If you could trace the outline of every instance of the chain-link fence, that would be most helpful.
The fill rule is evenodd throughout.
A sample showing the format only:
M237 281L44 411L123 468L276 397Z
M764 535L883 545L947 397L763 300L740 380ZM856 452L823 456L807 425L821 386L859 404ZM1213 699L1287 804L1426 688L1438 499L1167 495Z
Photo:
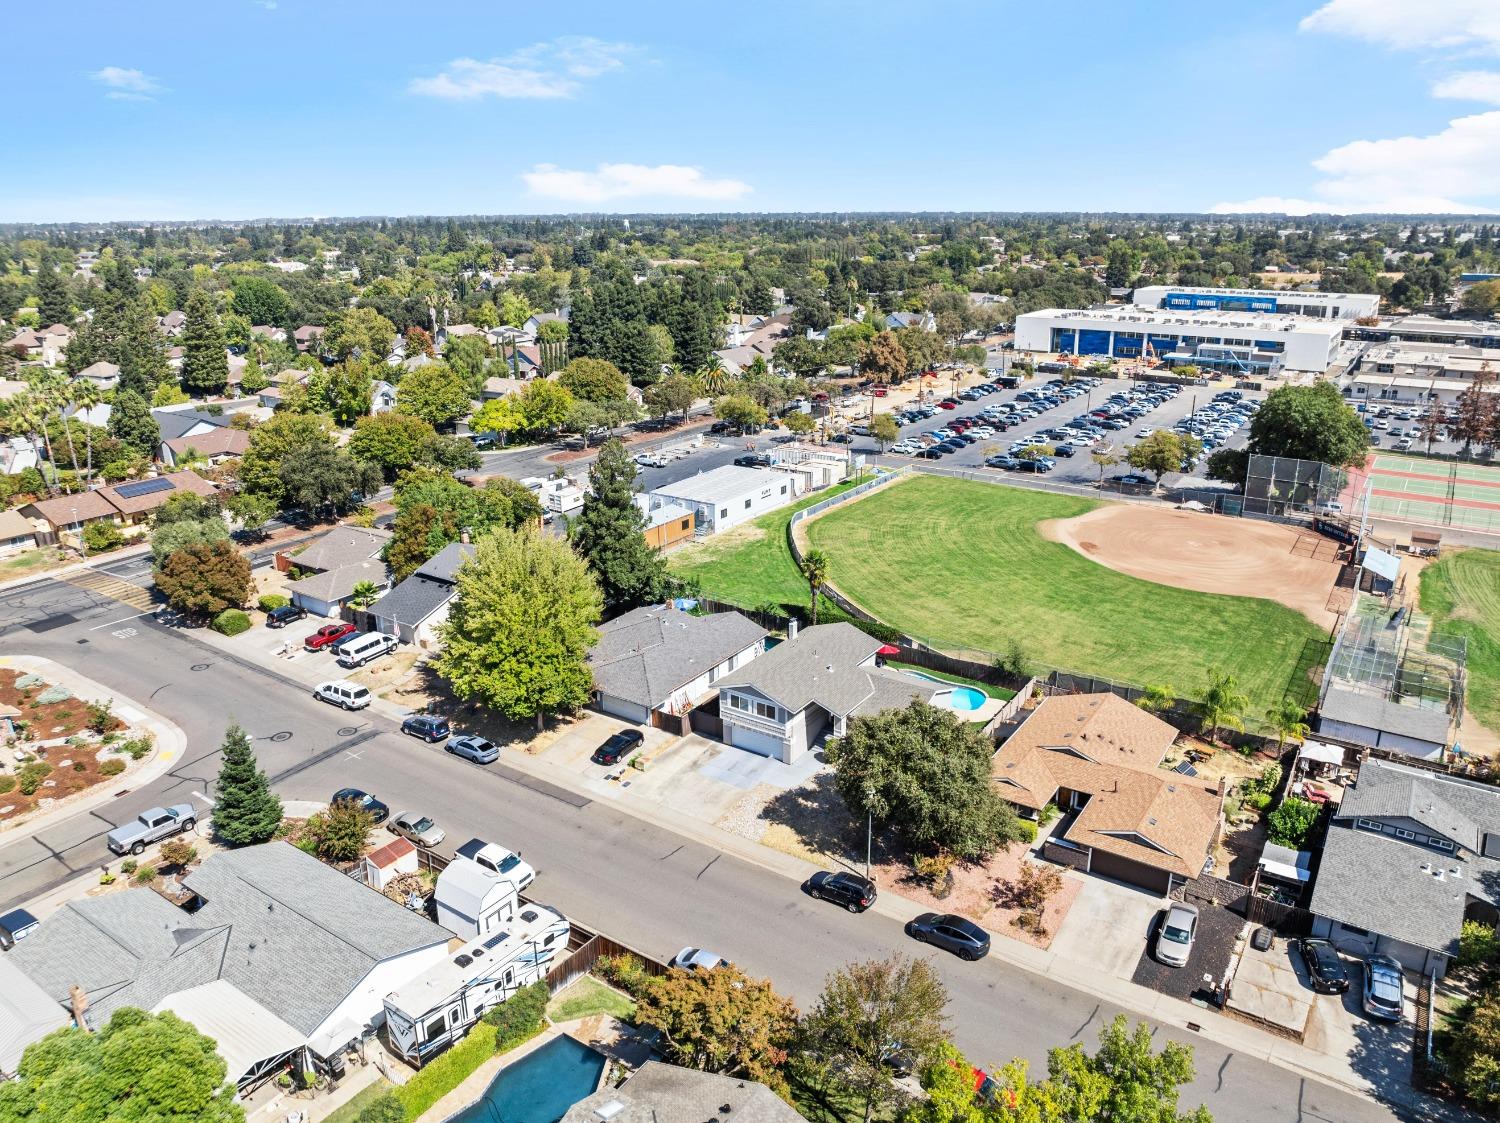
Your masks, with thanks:
M1243 511L1248 515L1270 518L1286 518L1304 514L1337 512L1352 505L1343 501L1351 483L1349 473L1317 461L1259 455L1251 455L1248 459Z

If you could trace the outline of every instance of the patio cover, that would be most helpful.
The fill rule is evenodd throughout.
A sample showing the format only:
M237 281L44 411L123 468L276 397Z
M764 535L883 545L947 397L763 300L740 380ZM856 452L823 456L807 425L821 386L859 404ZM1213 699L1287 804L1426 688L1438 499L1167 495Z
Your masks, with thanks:
M1344 749L1340 746L1331 745L1310 739L1303 742L1298 753L1298 760L1337 766L1342 765L1344 758Z
M226 1063L229 1080L237 1082L259 1064L300 1048L306 1043L305 1037L275 1014L225 980L216 980L171 995L159 1002L153 1012L172 1011L215 1041L217 1050Z
M1392 583L1396 581L1399 575L1400 561L1396 556L1375 548L1368 548L1363 561L1364 567L1383 579Z
M1306 883L1310 878L1311 852L1297 851L1272 843L1266 843L1258 863L1264 874L1299 883Z
M307 1044L318 1057L327 1058L359 1039L361 1035L361 1027L347 1018L340 1018L337 1022L320 1030Z

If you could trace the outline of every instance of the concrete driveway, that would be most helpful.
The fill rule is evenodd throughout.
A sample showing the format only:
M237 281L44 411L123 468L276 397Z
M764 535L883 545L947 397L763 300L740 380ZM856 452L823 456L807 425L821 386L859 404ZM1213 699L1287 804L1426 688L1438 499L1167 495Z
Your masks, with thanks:
M1081 882L1080 890L1049 949L1059 957L1085 963L1125 981L1131 980L1142 955L1148 951L1149 938L1158 913L1165 904L1161 898L1146 891L1096 877L1070 874Z
M1242 917L1223 908L1200 905L1198 925L1187 965L1181 968L1168 967L1154 957L1158 923L1154 924L1149 945L1139 958L1133 977L1135 983L1186 1001L1211 997L1217 984L1225 978L1238 939L1247 924Z

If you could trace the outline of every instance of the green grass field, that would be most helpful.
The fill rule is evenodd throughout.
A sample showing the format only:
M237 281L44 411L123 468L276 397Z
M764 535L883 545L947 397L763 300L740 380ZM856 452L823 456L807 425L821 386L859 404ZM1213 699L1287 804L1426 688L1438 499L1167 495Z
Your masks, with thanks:
M997 652L1016 639L1033 662L1135 684L1167 684L1181 696L1198 696L1215 668L1232 672L1251 699L1250 719L1257 719L1305 674L1303 653L1324 635L1302 615L1269 600L1198 593L1121 575L1037 534L1037 522L1080 515L1098 505L1089 499L921 475L834 510L808 526L810 541L829 555L831 576L838 588L886 623L950 649ZM733 552L720 561L725 571L740 576L748 567ZM787 557L787 588L797 584Z
M1421 610L1432 617L1436 633L1465 636L1467 643L1467 707L1480 722L1493 732L1500 733L1500 552L1473 548L1450 556L1423 569L1419 594Z
M808 601L808 587L795 566L787 543L786 529L794 513L855 486L853 481L802 497L797 502L704 541L679 549L670 556L669 569L678 576L700 578L705 596L753 609L766 604L805 606Z

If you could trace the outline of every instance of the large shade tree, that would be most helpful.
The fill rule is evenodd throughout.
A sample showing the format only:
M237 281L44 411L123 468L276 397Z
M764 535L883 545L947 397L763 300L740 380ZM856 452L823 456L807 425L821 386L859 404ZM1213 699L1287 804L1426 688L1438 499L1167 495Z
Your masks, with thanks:
M1318 461L1337 467L1363 465L1369 450L1368 432L1358 414L1346 402L1332 383L1320 381L1310 386L1282 386L1271 392L1251 422L1248 449L1253 454Z
M664 558L646 542L643 532L646 517L634 501L635 467L622 442L613 439L605 444L589 473L590 489L580 513L571 526L572 543L597 578L607 604L617 609L631 608L661 599L667 582Z

